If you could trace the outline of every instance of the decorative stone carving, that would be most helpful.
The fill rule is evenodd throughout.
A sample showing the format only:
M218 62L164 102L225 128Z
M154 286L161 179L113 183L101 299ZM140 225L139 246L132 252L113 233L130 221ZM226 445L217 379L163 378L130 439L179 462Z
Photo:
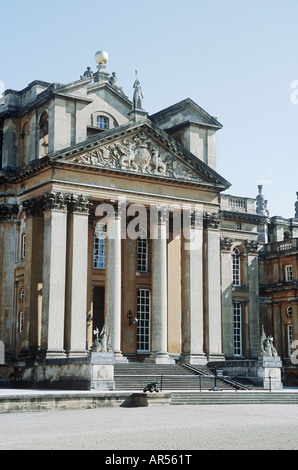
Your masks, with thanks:
M138 109L143 109L142 106L143 98L142 89L139 81L137 76L133 86L134 90L133 100L132 107L133 110Z
M234 241L232 238L226 237L221 237L220 243L221 245L221 251L229 252L230 251Z
M107 146L97 148L75 158L72 160L76 163L91 165L109 169L114 169L139 173L150 175L169 177L177 179L200 181L196 173L182 162L169 153L162 150L142 131L132 137L126 138Z
M68 199L68 206L71 211L83 214L89 214L89 208L91 204L89 201L89 197L83 195L79 195L71 194Z
M267 209L267 202L269 201L265 200L265 199L262 193L262 189L263 187L262 185L258 185L258 190L259 192L256 198L256 212L258 215L262 215L267 217L269 216L269 212Z
M95 331L94 329L94 334L96 335L96 339L93 343L92 350L94 352L108 352L108 347L109 331L106 323L105 323L99 335L99 332L98 328L97 327Z
M261 355L264 356L272 356L277 357L278 355L276 350L273 344L273 337L269 336L269 337L266 336L263 325L262 326L261 345Z
M220 218L219 214L215 213L207 213L207 211L204 215L204 228L218 229L220 226Z
M64 194L60 192L58 192L50 191L42 196L42 200L44 208L44 211L51 210L66 210L67 208L67 203L70 199L70 198L69 194Z
M258 252L259 248L260 245L258 241L252 240L246 240L245 245L246 243L246 248L248 253L255 254Z
M18 204L9 204L5 203L0 205L0 222L4 222L3 221L7 222L11 222L15 221L17 217L19 212L19 208Z
M33 198L30 199L23 202L23 209L25 210L27 218L32 217L43 217L43 204L41 199Z

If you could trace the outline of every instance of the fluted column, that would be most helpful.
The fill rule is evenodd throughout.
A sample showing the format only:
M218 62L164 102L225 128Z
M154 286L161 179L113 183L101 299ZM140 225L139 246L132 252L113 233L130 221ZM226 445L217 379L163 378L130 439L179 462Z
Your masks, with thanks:
M88 227L89 199L84 196L71 195L69 203L68 226L68 244L67 284L66 301L66 348L68 356L76 357L77 356L83 356L87 354L86 347L86 332L87 290L88 266Z
M42 311L41 347L48 358L65 356L64 343L65 298L66 266L66 250L67 216L66 197L62 193L50 192L43 197L44 205L44 239L43 262L43 288Z
M152 224L151 228L152 248L152 315L151 346L152 352L149 360L158 363L168 363L175 362L169 357L168 351L167 314L168 316L167 305L167 223L168 211L162 209L158 211L156 220Z
M204 339L203 308L203 229L202 212L196 211L191 214L190 224L183 229L182 248L182 350L181 361L188 362L194 364L205 364L207 360L203 351Z

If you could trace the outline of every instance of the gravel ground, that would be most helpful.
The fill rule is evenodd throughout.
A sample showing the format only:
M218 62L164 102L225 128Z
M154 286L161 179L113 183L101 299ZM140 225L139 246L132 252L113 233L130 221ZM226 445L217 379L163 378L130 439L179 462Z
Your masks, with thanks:
M70 410L62 411L6 413L0 415L0 450L131 450L173 450L298 450L298 405L203 405L185 406L160 406L141 408L104 408L85 410Z

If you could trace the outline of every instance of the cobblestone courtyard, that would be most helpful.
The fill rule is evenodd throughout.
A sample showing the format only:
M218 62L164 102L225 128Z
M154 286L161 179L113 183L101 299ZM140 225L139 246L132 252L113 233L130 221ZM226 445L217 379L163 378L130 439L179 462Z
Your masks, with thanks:
M0 415L0 449L69 450L201 450L298 450L298 405L278 405L231 405L162 406L141 408L123 408L119 407L82 410L6 413Z

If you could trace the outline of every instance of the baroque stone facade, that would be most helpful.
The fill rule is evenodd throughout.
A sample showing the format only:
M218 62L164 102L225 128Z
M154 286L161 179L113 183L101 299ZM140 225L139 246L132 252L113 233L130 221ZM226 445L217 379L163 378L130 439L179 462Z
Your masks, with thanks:
M7 362L12 367L22 364L25 378L30 382L57 383L63 379L78 387L88 380L90 384L104 376L99 370L109 370L106 380L112 385L111 357L105 365L100 358L91 359L96 334L106 325L108 333L106 354L120 362L133 360L163 363L179 361L200 365L232 359L253 359L260 355L261 318L259 311L259 257L265 255L274 222L270 220L261 186L256 199L236 197L225 194L231 183L216 172L216 133L223 125L188 98L151 116L143 109L143 97L139 81L134 88L140 94L131 101L116 83L116 75L107 73L105 53L96 54L98 71L94 74L90 68L76 81L67 85L35 81L22 91L7 90L0 102L0 340L4 343ZM297 219L291 219L291 238L297 237ZM98 378L91 377L96 368Z

